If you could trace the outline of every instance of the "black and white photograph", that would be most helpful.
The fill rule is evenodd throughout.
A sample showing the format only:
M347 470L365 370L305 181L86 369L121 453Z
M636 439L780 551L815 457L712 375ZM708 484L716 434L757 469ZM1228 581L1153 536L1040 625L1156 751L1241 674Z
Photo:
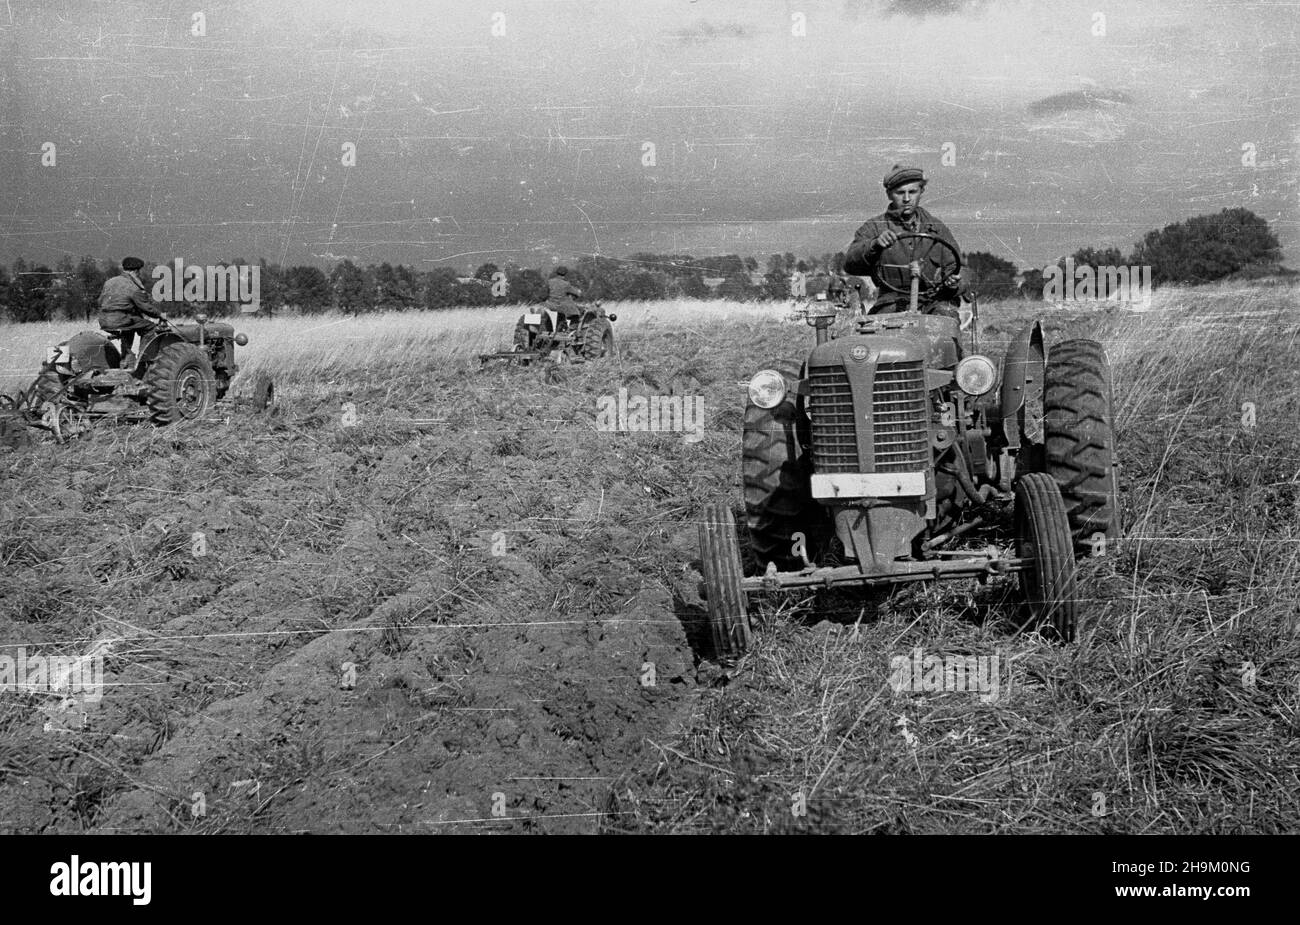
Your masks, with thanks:
M109 871L115 837L142 835L812 835L1269 836L1300 831L1300 3L1290 0L204 0L4 0L0 5L0 833L102 837L95 858L64 856L38 887L54 896L147 895L146 871ZM1249 897L1250 863L1222 850L1175 857L1122 843L1092 886L1112 896L1173 880L1179 897Z

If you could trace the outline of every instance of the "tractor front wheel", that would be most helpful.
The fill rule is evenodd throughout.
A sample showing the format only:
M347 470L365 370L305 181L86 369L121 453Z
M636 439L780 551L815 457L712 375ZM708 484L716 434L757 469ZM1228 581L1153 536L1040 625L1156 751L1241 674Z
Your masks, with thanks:
M1020 592L1031 622L1041 626L1047 634L1065 642L1072 641L1075 635L1078 605L1075 558L1069 523L1059 487L1051 477L1043 473L1030 473L1018 479L1015 486L1016 556L1028 560L1026 570L1020 572Z
M174 342L164 346L152 360L144 377L147 388L148 402L154 422L160 426L201 418L214 405L216 384L212 367L206 355L200 348L188 343Z
M705 507L699 533L708 620L715 656L721 662L732 661L746 652L751 645L751 634L744 593L741 583L742 574L735 519L727 505L712 504Z
M794 555L795 533L803 534L806 548L812 556L822 548L829 536L829 522L824 508L813 500L810 491L810 470L806 455L810 440L810 425L807 417L791 399L771 409L763 409L748 400L742 426L742 474L751 548L761 572L770 561L783 570L802 566L802 560ZM788 380L800 379L794 364L784 363L771 366Z

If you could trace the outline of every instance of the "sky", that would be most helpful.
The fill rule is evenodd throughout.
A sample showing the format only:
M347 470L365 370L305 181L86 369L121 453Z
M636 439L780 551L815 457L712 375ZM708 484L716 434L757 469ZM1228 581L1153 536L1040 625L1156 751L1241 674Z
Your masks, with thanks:
M990 251L1024 268L1043 266L1083 246L1130 248L1145 232L1191 216L1243 205L1269 221L1291 266L1300 268L1298 152L1300 145L1300 0L1088 0L379 0L277 0L164 2L4 0L0 8L0 260L53 264L66 255L206 263L241 258L328 266L339 259L469 268L487 261L545 267L590 253L622 258L636 252L745 255L818 254L846 249L857 226L886 206L880 179L895 162L923 167L930 181L923 204L949 225L964 249Z

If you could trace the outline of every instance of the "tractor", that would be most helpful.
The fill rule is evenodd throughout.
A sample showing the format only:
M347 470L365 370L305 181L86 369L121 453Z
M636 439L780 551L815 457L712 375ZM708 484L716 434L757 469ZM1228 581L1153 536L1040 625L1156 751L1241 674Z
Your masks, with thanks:
M743 484L753 574L745 576L734 514L728 504L707 504L699 527L706 608L715 657L733 663L753 642L747 601L749 594L1015 575L1023 620L1046 636L1071 642L1078 619L1077 561L1119 535L1111 376L1105 352L1095 340L1064 340L1048 354L1040 322L1028 324L1009 345L1001 365L978 351L978 299L959 318L920 310L932 304L949 272L960 272L961 255L935 234L904 233L885 251L877 271L876 284L909 297L905 311L858 315L848 331L833 337L834 306L814 301L805 310L816 342L801 367L790 362L757 372L750 381L743 423ZM956 261L956 271L931 266L929 251L945 247ZM997 525L1015 538L996 545Z
M128 354L125 368L118 344L102 331L84 331L50 348L36 380L15 396L3 396L3 410L20 415L29 423L50 430L60 442L79 431L91 418L109 416L152 420L156 425L169 425L202 418L218 400L226 397L237 369L234 348L248 344L248 338L226 322L211 322L200 313L192 323L177 324L160 314L153 328L142 332L137 354ZM271 379L260 374L252 381L249 397L254 410L264 411L275 398Z
M577 363L595 360L614 353L615 348L612 324L618 316L608 313L598 302L582 305L575 319L548 305L539 306L539 311L522 314L516 325L512 350L480 355L481 364L498 359L526 366L536 360L546 360L555 363Z

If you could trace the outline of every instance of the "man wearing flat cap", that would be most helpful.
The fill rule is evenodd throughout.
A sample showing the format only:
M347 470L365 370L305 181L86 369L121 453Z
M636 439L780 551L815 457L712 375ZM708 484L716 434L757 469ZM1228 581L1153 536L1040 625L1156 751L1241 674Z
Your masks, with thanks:
M128 368L132 365L127 360L134 342L136 332L153 328L154 320L162 316L157 306L150 298L140 276L144 264L139 258L127 257L121 262L121 273L106 281L99 300L99 320L101 329L120 338L122 356L121 367Z
M957 242L947 227L919 205L927 182L924 173L920 168L896 165L884 177L883 185L889 199L889 206L885 212L869 220L858 229L846 253L845 272L860 276L868 276L880 283L880 264L906 265L914 252L921 264L921 270L927 279L940 281L939 288L927 294L922 286L920 311L958 316L954 306L959 305L961 286L954 256L940 245L912 238L895 246L900 234L913 233L932 234L946 242L959 253ZM879 296L870 313L888 313L907 310L909 296L880 286ZM906 271L892 270L885 277L893 284L901 287L907 279ZM888 259L881 259L888 252Z
M548 283L548 297L547 304L551 309L559 312L570 324L581 313L575 301L582 297L582 292L567 279L568 271L567 267L561 266L556 268Z

